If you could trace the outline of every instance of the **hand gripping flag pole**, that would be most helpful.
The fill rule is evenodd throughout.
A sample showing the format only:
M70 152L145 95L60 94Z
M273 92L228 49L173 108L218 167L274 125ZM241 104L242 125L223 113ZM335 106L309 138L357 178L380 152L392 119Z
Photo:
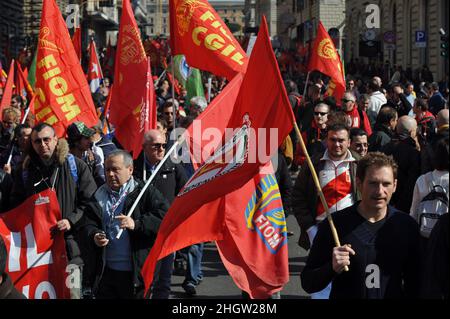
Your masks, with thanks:
M334 224L332 217L329 211L329 208L322 190L320 184L318 177L307 150L303 140L303 139L297 124L294 120L294 127L301 146L302 150L305 154L307 163L312 175L314 183L318 192L321 202L325 210L327 219L329 223L332 234L336 248L341 246L337 231ZM348 266L345 266L344 271L348 271L349 270Z
M157 166L152 174L144 186L141 191L127 215L127 217L130 217L146 190L157 174L162 166L165 162L171 155L176 149L178 145L182 143L184 141L184 137L182 135L174 144L165 155L164 157ZM116 237L116 240L120 238L123 232L123 229L120 229Z

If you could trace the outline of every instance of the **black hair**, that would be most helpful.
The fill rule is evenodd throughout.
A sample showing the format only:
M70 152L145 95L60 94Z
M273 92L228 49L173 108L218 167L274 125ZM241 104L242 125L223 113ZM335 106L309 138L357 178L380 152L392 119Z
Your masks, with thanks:
M397 118L397 111L393 108L389 106L382 106L378 114L376 119L376 123L380 125L385 125L387 126L393 119Z
M438 141L435 146L432 158L433 168L437 170L445 171L449 171L449 137L447 136L438 140Z
M50 125L44 122L42 122L38 124L32 129L32 133L35 132L39 133L40 132L44 129L46 128L50 128L52 130L54 135L55 135L55 131L54 128Z
M351 128L350 131L350 139L352 140L354 137L359 136L368 136L367 132L362 129L358 128Z

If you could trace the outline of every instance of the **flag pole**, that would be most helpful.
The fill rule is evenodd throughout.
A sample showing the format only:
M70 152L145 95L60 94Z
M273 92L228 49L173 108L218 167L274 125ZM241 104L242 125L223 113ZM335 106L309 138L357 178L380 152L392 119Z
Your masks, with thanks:
M175 76L174 69L175 71L174 61L174 57L172 54L171 69L173 78L172 89L173 108L173 128L175 131L176 127L176 117L177 111L175 101Z
M303 101L306 101L306 95L308 83L309 82L310 70L307 74L307 76L304 88L303 95L302 97Z
M208 104L210 103L211 99L211 95L212 87L211 89L212 83L212 79L210 76L208 79Z
M133 206L132 206L127 215L127 217L130 217L146 190L157 174L165 162L171 155L176 149L177 146L183 141L184 137L180 137L172 146L161 161L159 163L150 177L146 182L140 193L134 202ZM123 232L123 229L120 229L116 237L116 240L120 238Z
M21 122L22 126L24 124L27 118L30 111L30 106L29 106L25 112L24 116ZM11 149L11 151L7 161L6 165L10 165L12 158L14 148L14 144ZM30 101L30 105L31 103L32 100L33 102L33 97Z
M337 231L334 224L332 217L329 211L329 208L322 190L318 177L307 150L303 140L303 139L297 124L294 120L294 127L303 152L305 154L307 163L309 168L321 202L325 210L327 219L329 223L332 234L336 248L341 246ZM344 271L348 271L349 270L348 266L345 266ZM308 75L309 77L309 72Z

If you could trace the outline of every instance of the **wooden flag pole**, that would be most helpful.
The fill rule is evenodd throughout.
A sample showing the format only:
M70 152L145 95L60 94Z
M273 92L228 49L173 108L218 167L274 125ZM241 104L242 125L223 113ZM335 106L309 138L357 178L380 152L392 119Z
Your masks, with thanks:
M322 190L320 184L318 177L307 150L303 140L303 139L297 124L294 120L294 127L303 152L305 154L307 163L309 168L320 199L323 206L325 210L327 219L329 223L332 234L336 248L341 246L337 231L334 224L331 214L330 214L328 205L325 198ZM344 271L348 271L349 270L348 266L345 266ZM308 75L309 78L309 72Z

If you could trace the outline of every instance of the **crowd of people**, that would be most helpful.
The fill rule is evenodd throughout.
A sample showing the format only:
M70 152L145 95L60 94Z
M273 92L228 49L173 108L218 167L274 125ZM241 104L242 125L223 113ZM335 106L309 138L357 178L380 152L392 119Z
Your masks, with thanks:
M293 131L279 148L276 175L286 214L293 214L300 225L299 245L310 252L301 277L302 287L314 298L382 298L419 297L448 298L448 214L449 129L448 88L431 81L416 86L403 75L394 74L389 82L376 75L366 80L348 75L346 91L340 101L326 94L326 79L315 71L307 84L284 74L287 93L308 154L301 150L299 138ZM142 152L136 160L120 146L113 133L105 136L103 129L107 116L103 112L113 79L106 76L99 90L93 97L100 119L97 125L89 127L82 122L72 123L67 129L67 138L58 138L52 126L44 123L36 123L31 113L24 119L28 106L21 96L13 96L9 107L3 110L0 131L0 208L4 212L18 206L29 196L50 188L56 192L62 215L56 226L64 235L69 263L82 272L79 284L70 291L72 298L169 298L172 273L185 275L183 287L187 295L192 296L203 279L202 266L203 243L193 245L159 260L150 295L145 295L140 270L156 238L160 224L174 199L194 171L192 164L165 162L131 216L126 215L142 188L174 141L169 138L174 127L187 127L208 106L207 99L212 99L227 85L224 79L213 77L210 97L194 97L187 100L187 91L181 87L175 97L168 78L158 79L157 88L158 128L145 132ZM307 155L311 158L328 207L324 207L314 183L314 177L306 162ZM342 245L336 246L326 219L327 211L332 213ZM373 286L367 285L368 267L376 265L380 273ZM9 282L2 263L0 285ZM359 65L349 66L350 71L359 73ZM298 91L306 86L305 97ZM291 175L297 177L294 185Z

